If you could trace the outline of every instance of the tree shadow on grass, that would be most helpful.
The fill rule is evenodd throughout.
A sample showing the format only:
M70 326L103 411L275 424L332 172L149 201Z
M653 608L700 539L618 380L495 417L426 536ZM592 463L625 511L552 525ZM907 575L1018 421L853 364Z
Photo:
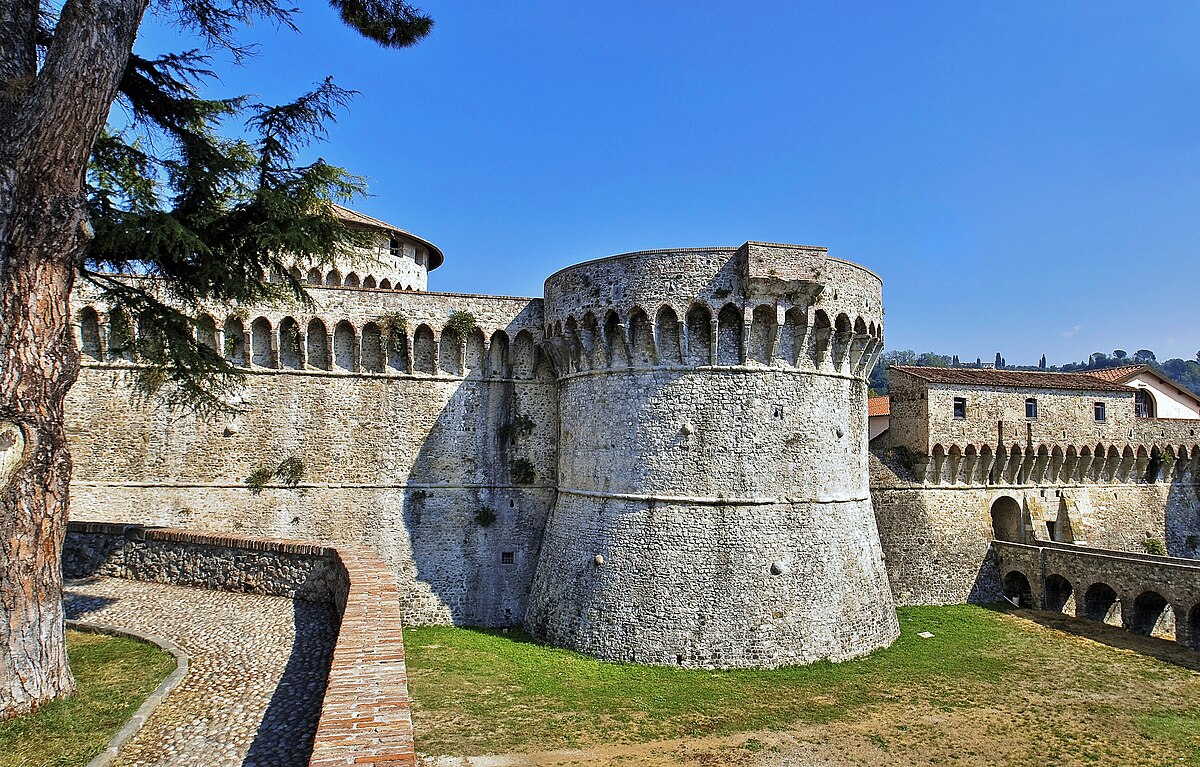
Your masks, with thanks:
M1200 671L1200 652L1191 650L1174 641L1135 633L1102 622L1072 617L1061 613L1012 607L1003 603L994 603L983 607L996 612L1026 619L1045 627L1094 641L1113 648L1133 651L1175 665L1195 671Z
M311 755L314 737L319 720L338 631L337 615L332 606L293 599L294 640L286 666L243 762L243 767L274 767L286 765L307 766Z

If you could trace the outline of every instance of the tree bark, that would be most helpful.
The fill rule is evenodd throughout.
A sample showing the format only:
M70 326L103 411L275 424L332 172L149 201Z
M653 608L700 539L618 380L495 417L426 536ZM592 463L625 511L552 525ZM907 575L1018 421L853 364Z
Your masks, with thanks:
M79 371L79 359L70 319L69 297L76 269L91 238L82 183L93 143L106 118L148 0L70 0L64 5L40 71L28 48L31 35L7 30L0 40L0 192L0 690L0 719L27 713L73 690L74 684L67 661L62 596L61 556L67 519L71 463L64 426L64 399ZM14 22L29 17L28 12L13 13ZM19 0L12 7L30 5Z

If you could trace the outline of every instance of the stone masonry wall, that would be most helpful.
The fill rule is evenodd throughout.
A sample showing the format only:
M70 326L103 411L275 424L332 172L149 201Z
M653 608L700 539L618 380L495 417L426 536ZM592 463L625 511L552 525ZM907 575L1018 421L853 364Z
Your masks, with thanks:
M542 334L540 301L445 294L392 294L334 289L312 291L318 304L302 316L278 307L257 316L276 329L290 316L304 329L316 318L327 328L350 325L360 346L368 324L387 312L401 312L407 321L403 364L376 372L362 369L314 368L308 359L300 370L251 365L238 398L243 413L211 423L130 401L128 379L132 363L103 353L88 361L68 400L68 423L75 465L71 499L74 518L172 526L259 536L299 538L370 545L393 567L405 596L405 618L413 623L519 624L547 515L554 498L558 430L556 392L550 367L535 347ZM291 456L301 460L306 470L295 489L273 479L255 496L245 479L257 469L272 469ZM480 327L460 344L445 325L454 310L471 311ZM279 362L281 333L271 331L266 360ZM104 326L103 307L76 295L74 308L96 308Z
M547 281L547 334L559 373L560 441L557 502L548 524L525 623L535 636L602 658L668 665L712 667L765 667L853 657L890 643L899 632L882 565L866 482L866 373L880 346L879 279L865 270L827 257L823 249L749 243L741 248L638 253L590 262L559 272Z
M898 604L943 604L995 602L1001 595L999 576L986 553L993 538L992 505L1007 496L1019 505L1031 540L1048 540L1047 521L1055 523L1060 535L1069 534L1076 543L1110 549L1144 552L1147 537L1163 541L1172 557L1200 557L1200 498L1190 473L1164 482L1074 483L1036 486L1007 484L984 486L953 485L923 486L902 475L903 470L887 466L873 454L871 492L890 583Z

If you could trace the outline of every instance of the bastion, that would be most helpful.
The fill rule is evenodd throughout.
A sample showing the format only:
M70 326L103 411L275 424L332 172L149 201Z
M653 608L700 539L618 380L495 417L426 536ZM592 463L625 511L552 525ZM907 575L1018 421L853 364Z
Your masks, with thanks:
M867 270L829 257L823 248L748 243L740 248L638 252L569 267L546 280L547 344L558 372L560 423L557 499L546 528L525 622L535 637L609 660L692 666L761 667L851 658L890 643L899 634L866 481L866 375L880 346L881 282Z

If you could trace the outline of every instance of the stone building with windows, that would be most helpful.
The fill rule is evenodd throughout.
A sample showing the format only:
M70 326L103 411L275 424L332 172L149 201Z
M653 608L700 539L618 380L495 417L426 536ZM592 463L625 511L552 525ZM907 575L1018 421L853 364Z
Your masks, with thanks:
M1174 556L1194 557L1200 554L1200 504L1195 487L1200 467L1200 401L1146 366L1082 373L1058 373L986 369L891 366L888 428L871 442L873 457L872 493L893 591L902 603L992 601L1000 595L1000 583L986 556L992 539L1022 542L1055 541L1142 552L1155 540ZM1174 417L1155 417L1164 410Z

